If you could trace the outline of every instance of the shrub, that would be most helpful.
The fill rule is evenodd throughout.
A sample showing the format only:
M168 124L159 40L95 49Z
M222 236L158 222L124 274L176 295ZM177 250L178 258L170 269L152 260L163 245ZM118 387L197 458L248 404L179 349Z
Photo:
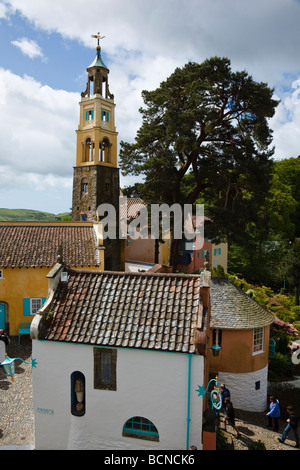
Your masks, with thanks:
M291 308L292 311L294 315L294 317L296 321L300 321L300 306L295 306Z
M268 369L269 373L269 381L280 381L288 379L293 377L294 373L294 368L291 359L290 355L284 354L277 352L274 360L270 361Z

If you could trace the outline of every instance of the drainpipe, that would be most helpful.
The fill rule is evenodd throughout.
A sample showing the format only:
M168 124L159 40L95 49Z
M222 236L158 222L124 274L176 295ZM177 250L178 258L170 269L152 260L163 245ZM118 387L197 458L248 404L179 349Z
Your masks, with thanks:
M187 420L186 439L186 450L190 449L189 448L189 441L190 423L191 419L190 418L190 402L191 382L191 361L192 357L191 354L188 354L188 388L187 407L187 416L186 420Z

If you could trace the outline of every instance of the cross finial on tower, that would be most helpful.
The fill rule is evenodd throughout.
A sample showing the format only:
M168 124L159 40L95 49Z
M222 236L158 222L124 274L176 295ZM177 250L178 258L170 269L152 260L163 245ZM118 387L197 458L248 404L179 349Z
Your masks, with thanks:
M101 38L102 39L106 37L104 36L100 36L100 32L99 32L95 35L91 35L91 37L97 39L97 46L101 45L99 43Z

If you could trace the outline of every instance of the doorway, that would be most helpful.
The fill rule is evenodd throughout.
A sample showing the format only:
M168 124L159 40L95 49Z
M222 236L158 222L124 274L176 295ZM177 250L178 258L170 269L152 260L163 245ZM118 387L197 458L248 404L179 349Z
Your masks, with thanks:
M5 329L6 327L6 305L2 303L0 303L0 329Z

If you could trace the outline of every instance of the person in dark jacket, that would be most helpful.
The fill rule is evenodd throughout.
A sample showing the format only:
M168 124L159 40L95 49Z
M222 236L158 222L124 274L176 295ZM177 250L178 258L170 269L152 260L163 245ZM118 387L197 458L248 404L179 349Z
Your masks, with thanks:
M235 414L234 409L229 397L226 397L224 400L224 409L225 415L224 422L225 432L227 423L231 425L233 427L237 434L236 437L239 438L240 436L240 434L237 427L235 423Z
M224 401L226 397L231 398L230 391L223 382L220 386L221 391L222 407L222 408L225 414L225 405Z
M1 340L5 343L6 347L10 342L10 339L4 329L0 329L0 340Z
M282 443L283 443L291 429L293 433L295 438L296 443L295 447L299 449L299 438L297 430L298 424L297 416L296 415L292 407L293 406L289 406L288 405L287 410L289 416L287 420L287 425L283 432L282 437L277 439Z
M273 430L278 433L279 426L280 408L278 399L275 398L275 396L270 396L270 410L267 414L268 418L268 427L272 427L272 420L274 425Z

